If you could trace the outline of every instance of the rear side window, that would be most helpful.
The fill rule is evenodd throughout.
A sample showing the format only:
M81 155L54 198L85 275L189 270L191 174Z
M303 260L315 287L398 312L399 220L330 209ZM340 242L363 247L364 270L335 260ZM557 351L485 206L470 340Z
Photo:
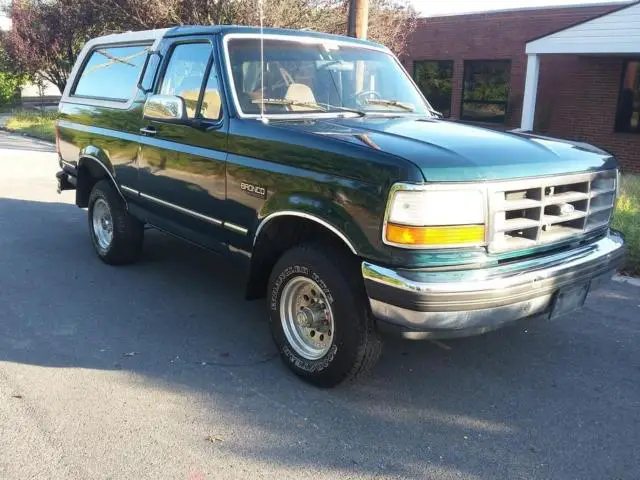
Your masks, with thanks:
M140 74L145 62L150 46L127 46L125 47L107 47L94 50L86 63L74 90L71 95L116 101L126 102L131 99L137 85Z

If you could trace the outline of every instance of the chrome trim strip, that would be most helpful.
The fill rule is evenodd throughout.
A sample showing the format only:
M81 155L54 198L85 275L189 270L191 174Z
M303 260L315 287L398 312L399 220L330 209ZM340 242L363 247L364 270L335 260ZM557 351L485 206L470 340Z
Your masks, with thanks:
M223 225L227 229L243 235L247 235L248 231L248 229L232 223L230 222L224 222Z
M163 206L176 210L204 221L208 222L217 226L222 226L223 222L215 218L204 215L194 211L174 204L160 199L144 193L140 192L140 197Z
M269 215L263 219L256 230L253 243L255 245L261 231L266 224L274 218L281 216L292 216L304 218L318 223L331 231L339 237L349 248L353 254L358 255L356 249L346 236L346 235L332 225L318 217L307 213L294 211L279 211L281 212L276 212Z
M621 257L625 254L624 241L617 235L613 232L609 236L579 249L497 267L464 271L442 272L420 272L416 274L429 281L420 281L412 279L400 272L366 262L362 262L362 274L364 279L385 285L389 287L417 294L434 294L468 293L493 291L509 294L504 290L528 285L533 287L539 281L553 278L563 273L578 269L589 264Z
M131 194L135 195L139 195L140 193L139 191L127 186L123 185L121 185L120 188L124 191Z

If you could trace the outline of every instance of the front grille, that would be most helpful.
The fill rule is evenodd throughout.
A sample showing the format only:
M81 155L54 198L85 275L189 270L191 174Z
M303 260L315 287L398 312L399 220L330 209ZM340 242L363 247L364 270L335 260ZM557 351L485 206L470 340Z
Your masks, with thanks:
M529 179L494 183L489 185L489 216L488 248L489 252L500 252L523 249L557 242L589 232L608 225L610 221L615 202L616 180L616 170L610 170L594 173L587 173L556 177Z

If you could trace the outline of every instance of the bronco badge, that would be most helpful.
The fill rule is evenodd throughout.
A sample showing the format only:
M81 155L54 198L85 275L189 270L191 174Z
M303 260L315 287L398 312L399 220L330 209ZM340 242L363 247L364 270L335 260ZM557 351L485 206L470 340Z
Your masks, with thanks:
M266 188L255 185L249 184L250 183L241 182L240 187L242 190L252 196L260 198L266 198Z

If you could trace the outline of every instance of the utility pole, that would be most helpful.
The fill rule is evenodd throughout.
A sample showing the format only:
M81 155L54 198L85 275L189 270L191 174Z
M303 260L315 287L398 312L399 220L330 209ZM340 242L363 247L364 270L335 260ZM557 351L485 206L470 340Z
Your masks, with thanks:
M367 39L369 8L369 0L350 0L348 31L348 35L360 39Z

